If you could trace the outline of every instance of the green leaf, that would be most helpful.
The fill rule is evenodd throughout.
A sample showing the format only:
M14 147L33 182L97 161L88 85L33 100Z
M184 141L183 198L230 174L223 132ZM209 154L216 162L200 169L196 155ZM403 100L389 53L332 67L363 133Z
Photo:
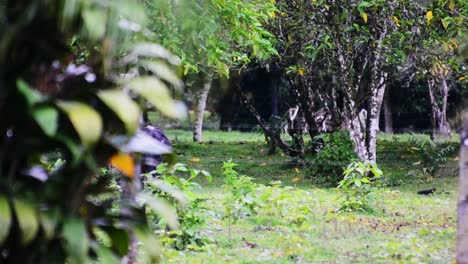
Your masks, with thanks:
M59 217L59 214L57 210L53 210L51 211L43 212L39 214L41 226L45 237L45 238L49 240L53 238L58 221Z
M87 31L92 39L99 39L103 37L105 33L106 29L107 19L107 15L104 11L103 9L87 9L82 12L82 14L84 23Z
M32 115L35 120L40 127L47 136L51 137L55 135L57 130L58 124L58 113L56 109L52 107L41 107L37 108L32 111Z
M5 196L1 195L0 196L0 245L2 244L8 235L10 229L12 217L11 214L11 210L8 201Z
M139 122L140 110L138 106L126 93L121 90L103 90L98 93L98 97L113 111L115 112L120 119L124 123L128 133L131 134L135 133L136 129L138 128Z
M135 234L136 235L138 240L142 243L143 248L146 252L152 259L154 261L151 263L159 263L160 261L160 256L161 252L160 251L161 245L154 235L148 228L144 227L136 227L138 228L134 228Z
M357 187L361 187L362 184L360 180L358 179L356 179L355 182L354 182Z
M42 101L42 96L38 91L34 90L24 81L20 79L16 82L18 90L25 98L29 106L30 106L41 101Z
M13 202L18 223L19 227L21 231L21 240L23 245L25 245L32 241L35 237L38 230L39 225L35 209L29 204L20 200L16 200Z
M72 256L77 259L84 259L86 258L89 246L89 239L87 233L86 227L83 221L75 218L70 218L72 219L67 219L64 223L62 234L67 243L67 247L68 253Z
M57 103L60 108L67 114L69 119L73 125L79 136L82 143L86 146L90 146L97 142L101 136L102 130L102 120L100 115L94 109L83 103L77 102L68 102L62 101Z
M99 244L97 249L96 251L98 259L98 262L95 263L99 263L106 264L111 264L120 263L120 262L117 257L113 254L111 250L104 246Z
M146 205L157 214L167 221L168 225L172 229L178 229L179 227L177 212L169 203L162 199L155 197L150 193L141 192L137 196L137 200Z
M103 229L108 235L111 241L111 249L115 252L121 257L125 256L128 252L129 248L130 240L128 232L126 230L118 229L114 227L103 227Z
M172 118L180 119L185 117L187 113L184 103L173 101L168 90L165 84L158 79L153 77L142 77L128 82L128 87L132 90L139 94L147 100L152 104L160 111L165 115Z
M165 63L152 61L147 61L143 62L143 64L144 68L145 67L156 75L160 78L166 81L171 84L175 87L180 89L183 85L183 83L177 76Z

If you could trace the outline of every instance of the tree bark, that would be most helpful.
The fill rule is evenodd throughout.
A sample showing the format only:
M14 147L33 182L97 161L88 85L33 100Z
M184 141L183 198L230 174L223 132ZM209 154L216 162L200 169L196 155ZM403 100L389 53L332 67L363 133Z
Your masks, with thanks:
M203 126L204 112L209 92L211 88L212 80L210 76L207 76L207 77L201 89L197 90L195 94L195 118L193 134L193 141L196 142L202 142L202 134Z
M461 133L460 161L459 166L459 184L458 207L458 219L457 242L457 255L456 259L458 264L468 264L468 113L465 112L464 117L464 122Z
M389 134L393 134L393 118L392 113L391 104L388 92L388 90L387 89L386 96L384 96L383 106L384 110L384 132Z
M442 105L440 108L437 101L435 88L436 80L435 78L427 80L429 97L431 105L432 120L433 128L432 138L435 138L437 133L438 134L444 137L450 137L450 127L448 122L446 113L447 109L448 91L448 87L445 76L440 79L441 83L441 89Z

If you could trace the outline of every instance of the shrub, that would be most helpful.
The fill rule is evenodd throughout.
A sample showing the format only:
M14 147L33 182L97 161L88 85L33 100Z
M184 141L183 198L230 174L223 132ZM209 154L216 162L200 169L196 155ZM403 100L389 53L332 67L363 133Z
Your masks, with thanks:
M372 199L372 195L375 187L379 184L378 179L382 177L382 171L375 164L359 162L352 162L343 173L345 178L339 182L338 188L342 190L344 194L341 198L343 198L340 205L340 211L361 211L366 212L373 211L370 203Z
M206 209L203 205L204 200L197 197L193 191L202 187L194 181L198 176L203 175L211 182L211 175L206 170L198 170L186 167L186 165L178 163L173 166L162 164L157 167L157 170L145 175L144 190L149 195L156 199L160 199L176 207L179 225L175 228L168 230L171 226L167 221L160 213L152 211L147 211L148 216L152 221L154 229L161 230L162 238L162 242L179 250L187 249L198 250L203 250L205 245L209 243L209 239L203 236L200 231L204 226L206 222L205 216L201 213ZM157 178L152 177L157 173Z
M312 161L308 172L310 176L316 179L319 183L334 186L342 179L342 172L349 163L357 159L357 156L353 149L353 143L351 140L347 131L339 131L329 134L322 134L314 138L313 143L317 149L317 153Z

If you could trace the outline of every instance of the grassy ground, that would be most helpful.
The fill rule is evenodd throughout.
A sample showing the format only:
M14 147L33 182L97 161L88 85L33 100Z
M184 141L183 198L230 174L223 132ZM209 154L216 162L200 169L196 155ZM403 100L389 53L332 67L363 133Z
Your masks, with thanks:
M193 167L208 170L214 175L214 181L210 183L201 182L204 187L197 195L206 199L205 205L210 209L202 212L207 223L201 233L212 240L206 251L200 252L164 249L164 263L449 263L453 260L455 245L456 205L456 173L452 166L444 167L432 175L425 173L419 144L411 135L395 136L381 135L379 139L379 163L392 184L375 192L374 213L337 213L340 191L334 188L324 188L309 179L305 168L298 168L282 154L266 155L267 149L260 133L220 132L207 132L203 135L206 143L190 143L190 132L173 130L166 132L174 143L174 148L181 162ZM223 203L229 196L221 187L223 181L221 170L222 161L230 159L237 163L239 172L253 177L256 183L267 184L273 180L283 181L283 187L274 190L269 202L254 215L246 215L230 226L223 217L225 210ZM434 195L419 196L416 191L428 188L438 188ZM448 158L447 163L455 163L454 159Z

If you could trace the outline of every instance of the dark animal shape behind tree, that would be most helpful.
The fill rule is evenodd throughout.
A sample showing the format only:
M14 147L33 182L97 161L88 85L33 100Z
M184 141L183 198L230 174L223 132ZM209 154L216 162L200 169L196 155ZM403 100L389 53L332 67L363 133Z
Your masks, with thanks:
M143 157L141 172L144 173L148 173L154 170L156 170L157 166L162 163L163 159L162 155L146 154ZM147 125L142 129L148 134L159 142L169 146L171 146L171 142L160 128L155 127L151 125Z

